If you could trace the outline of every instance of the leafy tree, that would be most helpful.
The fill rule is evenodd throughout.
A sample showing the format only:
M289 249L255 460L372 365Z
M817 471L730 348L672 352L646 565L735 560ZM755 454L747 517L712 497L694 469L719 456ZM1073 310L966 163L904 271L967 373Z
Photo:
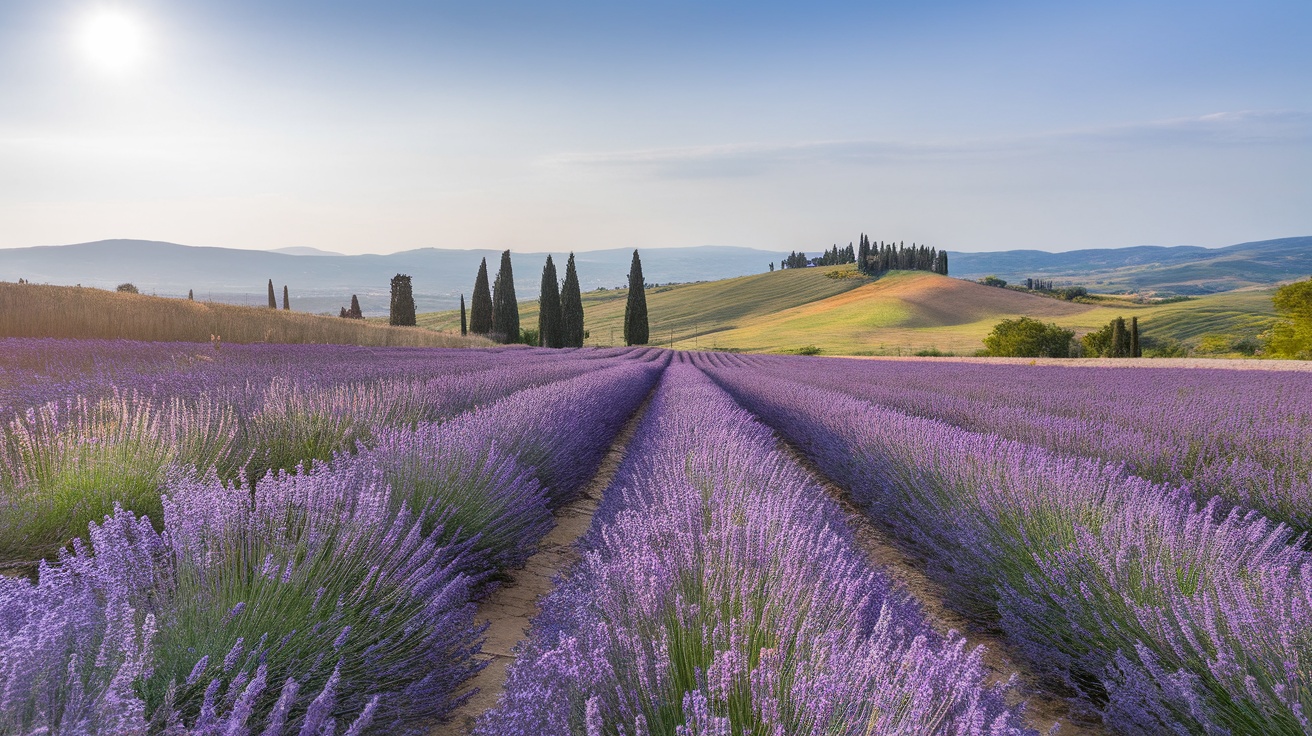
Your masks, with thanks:
M499 336L501 342L508 344L520 341L520 323L517 299L515 294L512 267L509 249L502 252L500 268L493 285L492 298L492 315L493 319L492 332Z
M268 308L273 309L277 309L277 302L272 279L268 279L268 292L267 296L268 300Z
M562 342L565 347L583 347L585 335L584 324L584 312L581 300L580 286L575 266L574 256L572 252L568 258L561 296L562 330Z
M460 319L461 335L464 336L468 334L468 326L465 302L463 292L460 296Z
M472 333L486 335L491 333L493 329L493 304L489 284L486 260L485 258L481 261L472 295L469 328Z
M997 287L1001 288L1006 287L1007 283L1005 280L992 275L979 279L979 283L988 286Z
M1113 322L1110 322L1098 330L1089 332L1080 339L1086 357L1101 357L1110 355L1111 350Z
M635 249L632 259L628 285L629 289L626 305L623 333L626 345L646 345L649 339L649 330L644 280L638 251Z
M564 347L561 302L556 271L552 258L549 254L543 269L539 303L539 316L538 333L541 346L553 348Z
M131 282L119 284L116 288L116 291L122 293L130 293L135 294L139 293L139 289ZM19 283L22 283L21 278Z
M1061 328L1054 324L1044 323L1028 317L1022 317L1012 320L1005 320L997 324L984 340L988 355L1003 357L1069 357L1070 343L1074 335L1073 331Z
M1312 359L1312 280L1286 284L1278 288L1273 298L1275 309L1283 319L1274 325L1267 336L1266 345L1268 352L1274 356L1307 360Z
M411 279L410 275L398 274L391 279L391 294L389 320L389 324L395 326L416 326L415 304L413 299Z
M284 285L283 289L282 306L283 310L289 310L289 295L288 286Z

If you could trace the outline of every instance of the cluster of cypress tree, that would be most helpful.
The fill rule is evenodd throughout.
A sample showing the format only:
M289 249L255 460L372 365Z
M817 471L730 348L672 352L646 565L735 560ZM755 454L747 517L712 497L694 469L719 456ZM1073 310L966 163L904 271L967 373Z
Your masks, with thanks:
M268 308L277 310L278 306L274 285L272 279L269 279L267 287L268 291ZM287 285L283 286L282 309L289 310L289 294ZM193 298L190 290L188 299Z
M649 328L645 292L645 283L638 251L634 250L628 284L628 295L626 305L623 331L626 345L646 345L649 340Z
M569 253L563 285L558 282L556 269L552 258L548 255L543 271L539 304L539 318L538 333L540 346L556 348L569 347L582 347L584 340L584 319L580 288L573 253Z
M885 243L881 241L876 245L863 233L860 237L857 259L858 268L864 273L877 277L890 270L922 270L944 275L948 275L948 257L946 251L939 251L935 248L913 244L909 247L902 243Z
M781 268L804 268L810 266L824 266L848 264L856 262L856 255L853 246L850 242L847 247L841 248L835 244L831 249L825 251L819 256L808 258L804 252L790 252L790 255L781 261Z
M410 275L398 274L391 279L391 288L389 318L389 324L395 326L416 326L416 316Z
M510 254L508 249L502 255L500 269L490 289L486 260L482 259L476 278L467 321L463 294L461 297L461 334L471 333L486 335L499 342L512 343L521 339L518 305L515 294ZM548 256L542 275L538 330L538 344L545 347L582 347L584 338L582 301L573 252L568 259L564 284L559 284L553 259Z
M353 294L351 298L351 303L350 308L342 307L339 315L341 318L364 319L357 296Z
M1101 329L1087 334L1081 339L1086 355L1092 357L1110 357L1115 358L1142 357L1137 317L1132 317L1128 325L1123 317L1117 317Z

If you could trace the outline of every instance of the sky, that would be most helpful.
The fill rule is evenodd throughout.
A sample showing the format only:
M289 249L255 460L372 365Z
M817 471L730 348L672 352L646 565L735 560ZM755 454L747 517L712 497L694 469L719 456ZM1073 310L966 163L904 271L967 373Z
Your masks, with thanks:
M0 0L0 248L133 238L239 248L313 247L344 253L386 253L423 247L549 250L718 245L814 251L858 237L924 243L961 252L1032 248L1053 251L1148 244L1213 246L1312 233L1312 2L1305 0L1040 2L1036 0L800 3L669 0L661 3L541 2L279 2L275 0Z

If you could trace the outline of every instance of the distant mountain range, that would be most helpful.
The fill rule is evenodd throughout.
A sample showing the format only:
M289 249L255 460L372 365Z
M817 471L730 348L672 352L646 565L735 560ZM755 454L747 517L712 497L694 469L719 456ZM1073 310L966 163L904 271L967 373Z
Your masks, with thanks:
M312 248L285 248L281 252L187 246L157 241L110 240L71 245L0 249L0 280L90 286L111 289L121 283L132 282L141 292L163 296L185 296L190 288L197 299L254 305L265 304L267 280L272 279L280 299L283 284L288 285L294 310L335 313L350 302L351 294L358 295L365 315L387 315L391 277L400 272L411 275L418 312L456 308L461 292L469 299L480 260L487 257L490 278L495 278L501 251L424 248L387 255L339 255ZM716 280L766 271L770 262L779 260L784 254L748 248L705 246L667 249L644 249L641 254L645 279L652 283ZM633 249L614 249L576 253L575 259L582 290L626 285ZM516 293L521 300L537 298L546 253L512 253ZM562 279L568 253L551 253Z
M1264 286L1312 275L1312 237L1305 236L1245 243L1219 248L1142 246L1111 249L1095 249L1053 253L1035 250L1023 250L977 253L949 253L951 275L972 280L993 274L1015 284L1029 277L1051 279L1059 284L1087 286L1096 291L1199 295L1253 286Z
M492 276L499 264L499 251L424 248L387 255L343 255L304 246L265 251L189 246L154 241L110 240L72 245L0 249L0 280L90 286L109 288L130 281L144 293L184 297L190 288L198 299L263 305L269 278L279 292L288 284L294 309L335 313L356 293L367 315L387 314L390 278L399 272L413 276L417 311L424 312L455 308L461 293L469 296L480 259L487 258ZM1270 284L1312 275L1312 236L1240 244L1223 248L1145 246L1052 253L1033 250L975 253L949 252L951 276L972 279L994 274L1014 283L1031 277L1087 286L1100 291L1202 294ZM763 272L784 253L740 247L702 246L642 250L644 276L651 283L711 281ZM625 285L632 252L626 248L576 253L581 286L584 290ZM513 253L517 297L523 300L537 297L544 253ZM551 253L563 278L565 253Z

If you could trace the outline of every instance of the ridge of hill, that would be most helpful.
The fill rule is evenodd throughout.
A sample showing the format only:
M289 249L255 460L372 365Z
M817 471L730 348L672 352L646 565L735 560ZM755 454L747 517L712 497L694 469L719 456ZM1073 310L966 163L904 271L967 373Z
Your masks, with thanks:
M1206 334L1224 334L1239 338L1256 336L1274 320L1270 289L1238 291L1163 304L1138 304L1128 299L1102 296L1076 303L919 271L893 271L876 280L859 274L849 265L780 271L713 282L648 288L647 297L651 343L683 349L711 349L762 352L794 351L812 345L832 355L904 354L929 349L968 355L982 347L982 340L999 320L1027 316L1068 327L1079 335L1101 327L1114 318L1139 316L1144 336L1193 343ZM583 294L588 345L612 345L622 343L622 324L628 289L590 291ZM444 330L459 329L459 311L418 314L419 325ZM527 300L520 305L521 325L531 329L537 324L537 303Z
M1098 292L1133 292L1190 295L1201 295L1258 286L1268 286L1312 274L1312 235L1243 243L1220 248L1141 246L1111 249L1089 249L1056 253L1034 250L1019 250L981 253L949 252L951 275L972 279L995 275L1015 284L1029 277L1051 279L1061 285L1081 285Z

